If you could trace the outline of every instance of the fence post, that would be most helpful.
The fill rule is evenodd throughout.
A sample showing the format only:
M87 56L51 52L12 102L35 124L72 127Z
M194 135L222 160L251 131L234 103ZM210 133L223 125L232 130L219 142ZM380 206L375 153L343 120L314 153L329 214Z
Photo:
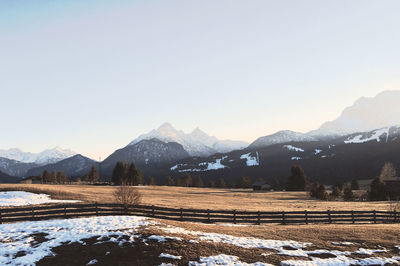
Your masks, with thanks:
M96 201L95 205L96 215L97 217L99 215L98 210L98 203Z
M233 210L233 223L236 224L236 210Z
M373 217L375 225L376 223L376 210L373 211Z
M282 224L285 225L286 224L285 219L285 213L286 212L282 211Z
M397 217L397 210L394 210L394 223L396 223Z
M155 207L156 206L152 205L152 217L155 217Z
M67 218L67 211L65 203L64 206L64 218Z
M260 225L261 224L260 217L260 211L258 211L258 215L257 224Z
M354 210L351 211L352 218L352 222L354 225L355 221Z
M0 209L0 224L2 224L2 213Z
M31 220L33 221L35 219L34 212L34 207L32 207L31 212L32 215Z
M305 223L308 224L308 213L306 209L305 212Z
M180 220L183 221L183 208L181 208L180 211Z
M330 210L327 210L329 223L331 224L332 222L331 214Z
M207 209L207 217L208 223L211 223L210 215L210 211L211 210Z

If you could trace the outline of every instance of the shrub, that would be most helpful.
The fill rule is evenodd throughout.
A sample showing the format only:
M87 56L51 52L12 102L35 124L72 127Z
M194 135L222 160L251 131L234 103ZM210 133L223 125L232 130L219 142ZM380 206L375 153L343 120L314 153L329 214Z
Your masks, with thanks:
M126 183L123 183L115 190L113 194L116 202L117 202L124 205L125 206L136 205L140 204L142 196L138 189L134 187L126 185Z
M354 200L355 197L351 187L347 186L344 188L344 192L343 197L345 201L350 201Z

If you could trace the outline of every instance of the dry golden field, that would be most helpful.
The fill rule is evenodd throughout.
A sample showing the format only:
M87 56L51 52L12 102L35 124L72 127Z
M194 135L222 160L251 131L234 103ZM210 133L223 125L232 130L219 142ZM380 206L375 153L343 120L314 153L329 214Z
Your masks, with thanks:
M197 208L221 210L233 210L264 211L317 210L389 210L391 205L387 202L355 202L333 201L321 201L310 198L306 192L254 192L249 189L225 189L203 188L191 188L158 186L144 186L138 188L143 196L142 203L152 205L183 208ZM75 199L90 202L109 203L114 202L113 193L117 187L107 186L73 185L21 184L0 184L0 190L19 190L49 194L56 199Z

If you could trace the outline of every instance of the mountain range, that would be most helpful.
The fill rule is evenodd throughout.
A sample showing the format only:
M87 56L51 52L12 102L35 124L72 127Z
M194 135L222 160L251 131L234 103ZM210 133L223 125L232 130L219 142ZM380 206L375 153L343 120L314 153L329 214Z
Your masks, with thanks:
M186 133L180 130L175 129L170 123L164 123L157 129L155 129L146 134L141 135L130 143L128 145L133 145L143 140L156 139L160 140L164 142L175 142L181 144L185 150L189 153L190 156L208 156L220 152L228 152L237 149L241 149L247 147L249 143L242 141L224 140L220 140L213 136L210 136L198 128L194 129L191 133Z
M400 91L386 91L372 98L362 98L344 110L336 120L325 123L318 129L307 133L302 133L285 130L259 138L250 144L242 141L220 140L207 134L198 128L189 133L178 130L168 123L164 123L160 127L138 137L122 148L117 150L100 163L78 154L58 147L35 154L23 152L17 149L0 150L0 171L7 176L21 176L38 175L45 170L52 171L63 170L68 176L78 176L87 173L92 165L100 167L101 174L106 180L111 174L116 161L133 162L147 174L161 177L169 174L180 175L186 172L192 172L208 178L215 178L219 176L232 178L238 175L248 175L252 177L277 177L281 178L287 174L287 169L293 164L300 164L304 166L311 177L331 181L335 179L348 179L352 177L370 177L375 175L383 160L397 162L399 155L400 128L395 125L400 125L400 106L395 103L400 102ZM360 170L362 163L366 163L367 172Z
M54 148L45 150L39 153L24 152L17 148L10 149L6 150L0 150L0 157L9 159L14 160L25 163L34 163L40 165L48 164L51 163L55 163L64 159L68 158L77 154L77 153L68 149L63 149L60 147L56 147Z

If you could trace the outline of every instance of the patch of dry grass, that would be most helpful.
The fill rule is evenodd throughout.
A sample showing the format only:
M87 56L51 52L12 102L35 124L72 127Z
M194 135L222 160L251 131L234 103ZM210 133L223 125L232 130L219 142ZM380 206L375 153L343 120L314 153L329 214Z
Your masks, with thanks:
M147 186L138 188L142 196L142 204L182 208L195 208L221 210L232 210L265 211L328 210L389 210L391 205L387 202L355 202L333 201L322 201L310 198L307 192L254 192L249 189L226 189L204 188L191 188L159 186ZM113 194L117 187L107 186L71 185L24 184L0 184L0 190L21 190L33 192L50 194L54 199L75 199L90 202L108 203L115 202Z

